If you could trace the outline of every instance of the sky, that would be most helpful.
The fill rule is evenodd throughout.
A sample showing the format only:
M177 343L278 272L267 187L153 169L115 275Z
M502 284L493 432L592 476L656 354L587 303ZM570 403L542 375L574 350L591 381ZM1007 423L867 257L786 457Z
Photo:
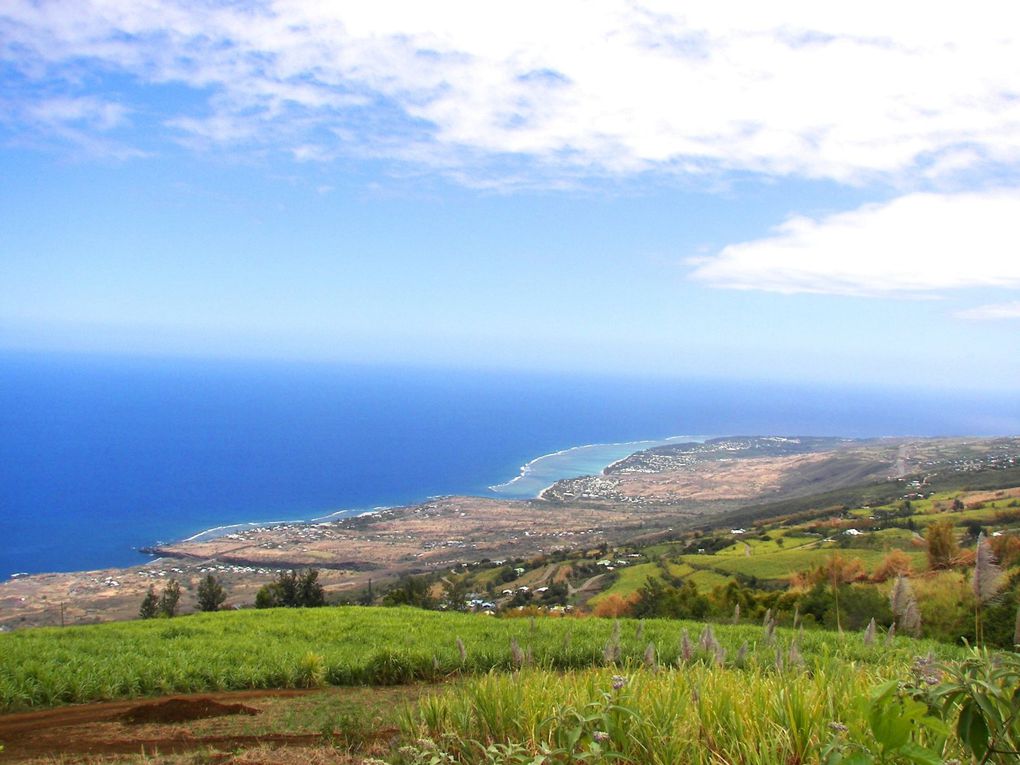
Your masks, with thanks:
M11 351L318 360L500 369L1016 390L1020 367L1020 5L998 1L956 4L865 2L405 2L337 3L308 0L221 3L171 0L7 0L0 7L0 350Z

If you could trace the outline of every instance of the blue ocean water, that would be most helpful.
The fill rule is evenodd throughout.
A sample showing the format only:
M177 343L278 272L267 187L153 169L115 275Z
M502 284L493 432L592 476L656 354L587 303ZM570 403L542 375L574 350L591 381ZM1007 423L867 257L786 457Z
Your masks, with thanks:
M534 458L582 445L663 439L681 434L896 435L1000 434L1020 432L1020 395L998 397L705 381L680 381L331 365L163 360L7 353L0 356L0 579L16 572L66 571L143 562L137 548L159 541L182 538L211 527L239 522L307 519L335 512L412 502L437 494L465 493L493 495L489 487L510 481ZM604 451L579 450L542 465L534 485L508 488L510 495L531 495L553 476L600 466L622 456L617 446Z

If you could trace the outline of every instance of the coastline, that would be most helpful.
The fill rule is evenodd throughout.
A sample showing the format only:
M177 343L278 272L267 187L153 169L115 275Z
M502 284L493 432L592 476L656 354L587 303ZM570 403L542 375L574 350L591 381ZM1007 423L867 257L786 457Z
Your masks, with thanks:
M311 518L265 521L244 521L211 527L174 542L182 543L211 541L235 533L264 530L285 526L306 526L368 516L394 509L394 505L379 505L369 509L357 508L342 509ZM602 467L603 471L638 451L679 441L702 441L713 436L674 435L661 439L643 439L631 441L584 444L566 448L538 456L521 466L519 474L510 480L489 486L487 490L499 496L504 493L500 490L514 485L527 478L538 466L550 459L601 448L616 449L626 447L634 447L626 456L616 458ZM503 496L500 498L525 501L530 499L542 501L544 492L558 481L578 471L559 469L566 474L560 476L547 485L525 496ZM144 551L158 548L165 543L158 542L140 549ZM419 501L428 501L449 495L428 496ZM588 470L580 474L588 474Z
M583 444L540 455L520 467L518 475L508 481L488 486L489 491L502 496L526 499L541 499L544 491L558 480L590 474L596 470L602 471L633 453L679 441L697 441L709 437L682 435L676 435L658 439L643 439L631 441ZM588 463L581 469L568 465L551 470L562 475L550 476L554 480L549 484L519 496L507 491L536 473L542 464L559 458L600 449L616 451L625 447L629 450L622 456L614 455L595 469Z

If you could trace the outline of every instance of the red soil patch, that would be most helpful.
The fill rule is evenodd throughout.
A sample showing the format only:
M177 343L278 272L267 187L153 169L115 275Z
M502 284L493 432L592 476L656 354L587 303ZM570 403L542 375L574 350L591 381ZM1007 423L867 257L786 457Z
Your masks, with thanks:
M189 698L174 698L155 703L141 704L130 709L119 716L120 721L136 724L171 724L228 715L256 715L261 711L241 704L222 704L207 697L193 699Z
M30 712L0 715L0 740L5 746L1 759L11 760L90 755L136 754L140 752L180 753L212 747L223 750L254 746L308 746L318 742L322 736L307 734L267 733L259 735L221 735L195 736L176 726L183 722L228 714L253 714L259 711L237 702L272 697L295 697L308 692L295 690L254 690L208 694L195 697L178 696L147 703L136 700L74 705ZM127 725L129 717L134 724Z

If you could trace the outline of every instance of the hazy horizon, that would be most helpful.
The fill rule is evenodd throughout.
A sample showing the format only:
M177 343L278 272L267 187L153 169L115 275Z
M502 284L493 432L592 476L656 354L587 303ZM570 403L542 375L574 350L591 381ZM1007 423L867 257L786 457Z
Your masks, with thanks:
M226 5L16 2L0 9L0 178L0 351L332 362L585 374L1012 391L1020 377L1020 189L1020 103L1016 66L1018 11L996 5L966 15L932 7L916 17L866 2L847 9L783 3L737 11L712 4L689 4L680 17L665 3L486 5L380 3L369 8L284 0Z

